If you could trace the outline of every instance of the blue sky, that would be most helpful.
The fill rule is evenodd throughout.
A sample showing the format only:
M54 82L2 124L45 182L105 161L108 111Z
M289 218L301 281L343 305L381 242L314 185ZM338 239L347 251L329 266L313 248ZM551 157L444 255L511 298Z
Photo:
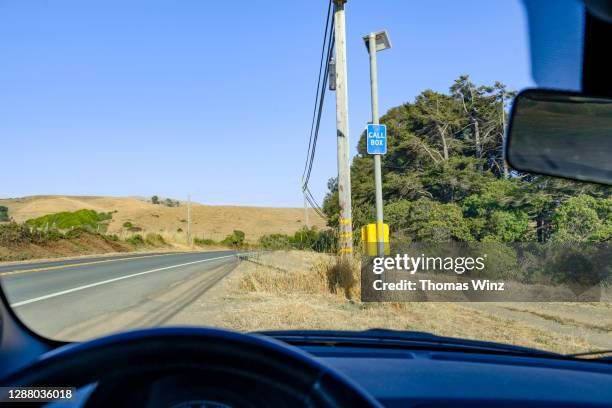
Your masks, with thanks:
M300 180L307 147L327 0L214 2L210 1L0 1L0 172L0 198L39 194L167 196L182 199L189 192L201 203L272 206L301 206ZM360 132L370 118L369 71L367 52L360 37L369 32L387 28L394 48L379 54L379 99L381 112L412 99L425 88L445 91L459 74L468 73L476 83L492 83L497 79L517 90L531 85L525 17L519 0L418 1L390 0L348 0L347 11L350 135L353 155ZM336 175L335 95L328 92L311 183L312 192L322 201L328 178Z

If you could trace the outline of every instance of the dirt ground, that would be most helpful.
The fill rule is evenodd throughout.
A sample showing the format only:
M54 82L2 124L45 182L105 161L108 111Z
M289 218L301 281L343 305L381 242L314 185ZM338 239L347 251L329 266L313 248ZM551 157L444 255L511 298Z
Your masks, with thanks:
M319 254L293 251L267 253L241 263L231 274L172 317L166 324L218 326L243 331L253 331L271 329L329 329L360 330L374 328L423 331L441 335L507 343L564 353L569 353L595 349L612 348L612 303L445 303L423 302L401 303L361 303L358 298L347 299L343 293L330 293L321 265L330 262L329 257Z

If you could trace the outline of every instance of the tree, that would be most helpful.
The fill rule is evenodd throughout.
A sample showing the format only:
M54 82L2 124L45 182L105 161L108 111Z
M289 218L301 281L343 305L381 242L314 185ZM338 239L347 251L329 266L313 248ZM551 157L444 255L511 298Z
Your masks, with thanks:
M557 241L608 241L612 239L612 199L598 200L593 197L586 195L581 195L570 198L556 209L552 221L554 228L554 232L553 239Z
M489 85L476 85L464 74L452 84L447 94L426 89L411 102L392 108L380 120L387 126L388 152L382 159L385 218L389 224L392 237L410 240L512 242L518 241L579 240L603 241L611 239L612 215L609 209L611 187L594 185L511 171L503 159L504 130L507 120L507 105L515 93L499 82ZM357 232L362 225L375 222L373 158L367 154L365 131L357 143L358 152L351 165L353 228ZM337 183L331 178L323 205L329 227L337 227L339 215Z
M180 201L169 199L171 198L168 198L163 201L163 205L167 206L168 207L178 207L180 203L178 202Z
M159 201L159 197L156 195L155 195L151 197L151 202L156 205L160 203Z

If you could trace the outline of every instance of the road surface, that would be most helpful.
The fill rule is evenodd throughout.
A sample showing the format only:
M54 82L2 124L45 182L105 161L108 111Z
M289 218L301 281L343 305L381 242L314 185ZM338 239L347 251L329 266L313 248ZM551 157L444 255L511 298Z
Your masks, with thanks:
M152 326L162 324L232 271L239 262L235 251L218 251L156 254L132 254L72 260L64 260L0 266L0 281L11 305L21 319L31 328L44 336L67 340L74 340L136 327Z

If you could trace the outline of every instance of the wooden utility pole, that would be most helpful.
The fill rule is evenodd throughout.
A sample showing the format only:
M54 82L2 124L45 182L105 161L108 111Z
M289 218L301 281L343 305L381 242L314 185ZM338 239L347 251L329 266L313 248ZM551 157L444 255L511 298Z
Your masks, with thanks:
M187 218L187 242L188 246L192 247L192 231L191 227L192 223L191 214L191 194L188 194Z
M303 190L303 194L304 212L304 225L306 228L310 228L309 223L308 205L307 204L306 190Z
M349 151L350 151L349 136L347 72L346 41L345 14L345 5L348 0L334 0L335 59L336 77L336 112L337 134L338 190L340 212L339 225L339 251L341 255L349 255L352 251L352 220L351 197L350 162Z

